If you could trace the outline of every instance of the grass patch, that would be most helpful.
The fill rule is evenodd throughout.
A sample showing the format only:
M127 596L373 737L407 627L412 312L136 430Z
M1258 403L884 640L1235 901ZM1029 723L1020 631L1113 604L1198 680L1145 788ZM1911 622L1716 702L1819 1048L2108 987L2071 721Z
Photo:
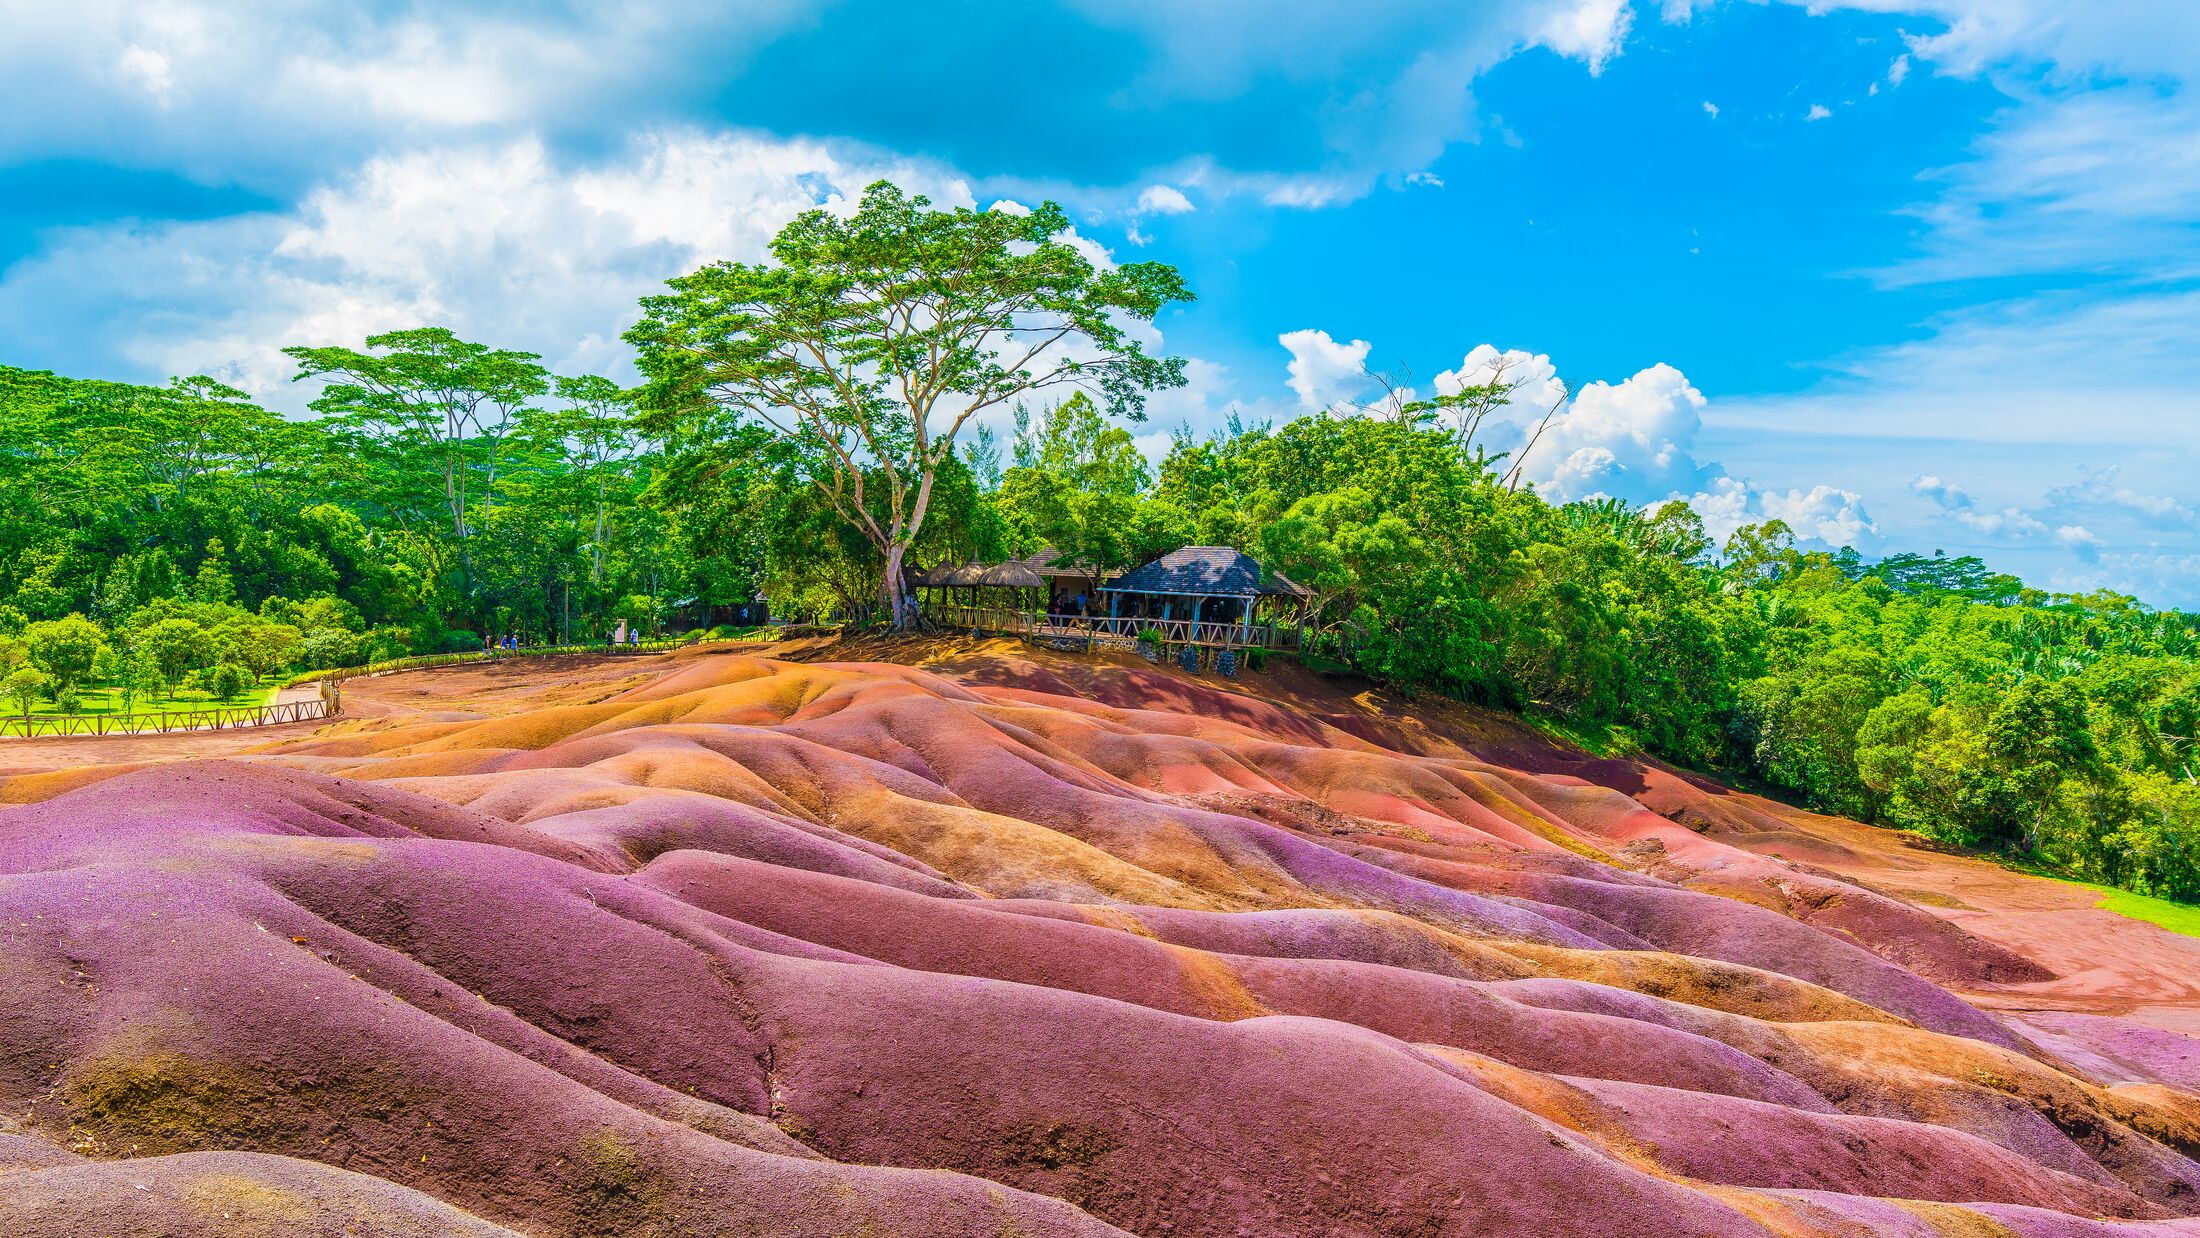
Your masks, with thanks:
M1582 749L1599 758L1624 758L1645 755L1647 750L1638 736L1628 728L1618 725L1592 724L1537 711L1521 713L1519 717L1540 733Z
M2146 921L2173 932L2200 938L2200 907L2127 891L2090 886L2104 891L2105 895L2095 906L2130 918Z
M2133 892L2066 876L2029 864L2003 860L2004 866L2031 875L2086 889L2102 896L2094 903L2094 907L2133 919L2151 923L2170 931L2200 938L2200 906Z
M271 703L280 687L252 687L235 698L219 699L204 691L193 689L180 689L172 699L163 693L140 697L124 709L120 691L111 687L85 687L78 690L80 705L74 714L80 716L111 715L143 715L184 713L222 708L226 709L249 708ZM35 703L31 711L33 717L53 716L61 713L52 700ZM12 703L0 704L0 718L22 716Z

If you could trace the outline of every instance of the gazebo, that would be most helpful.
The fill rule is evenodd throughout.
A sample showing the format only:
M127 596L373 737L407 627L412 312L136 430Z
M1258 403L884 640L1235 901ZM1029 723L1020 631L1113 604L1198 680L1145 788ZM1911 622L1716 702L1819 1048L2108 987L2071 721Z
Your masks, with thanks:
M1308 590L1230 546L1197 546L1174 550L1099 587L1110 603L1106 618L1095 622L1123 636L1154 629L1166 644L1279 647L1296 645Z

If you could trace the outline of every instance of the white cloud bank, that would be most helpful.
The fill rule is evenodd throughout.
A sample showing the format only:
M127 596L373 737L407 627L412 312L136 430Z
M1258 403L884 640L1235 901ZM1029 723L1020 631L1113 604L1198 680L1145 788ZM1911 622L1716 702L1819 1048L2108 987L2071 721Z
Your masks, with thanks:
M1287 384L1297 395L1302 409L1310 411L1339 405L1367 385L1366 360L1372 345L1364 339L1339 344L1324 330L1303 329L1281 334L1277 341L1290 353Z
M31 339L45 322L97 323L127 359L155 374L213 373L257 395L295 405L285 344L355 343L371 332L422 324L446 325L469 337L540 352L563 371L614 369L628 353L615 336L636 316L636 299L706 260L758 260L777 229L802 210L849 201L880 176L946 204L973 205L968 183L946 168L813 142L751 135L672 132L645 136L610 158L581 167L562 164L536 141L429 149L375 160L307 197L294 211L137 229L121 227L78 232L10 270L0 289L0 334Z
M1432 383L1439 394L1454 394L1468 387L1509 386L1511 395L1483 423L1479 443L1489 451L1507 453L1523 479L1548 499L1560 503L1607 496L1646 506L1677 498L1696 507L1712 537L1721 542L1741 525L1775 519L1784 520L1800 538L1834 547L1868 542L1879 531L1859 492L1828 484L1786 489L1757 487L1698 455L1706 398L1676 367L1656 363L1619 382L1596 381L1570 392L1549 356L1483 344L1467 352L1457 367L1440 372ZM1287 379L1303 411L1325 409L1348 414L1363 408L1359 402L1377 391L1365 368L1370 341L1338 342L1325 331L1305 328L1279 337L1289 354Z

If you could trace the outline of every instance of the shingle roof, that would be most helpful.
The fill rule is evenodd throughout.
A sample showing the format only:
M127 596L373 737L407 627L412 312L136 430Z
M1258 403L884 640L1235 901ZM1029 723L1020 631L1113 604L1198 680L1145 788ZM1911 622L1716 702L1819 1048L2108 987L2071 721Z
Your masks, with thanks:
M1305 597L1308 591L1280 574L1263 569L1258 562L1231 547L1199 546L1174 550L1102 587L1107 592Z

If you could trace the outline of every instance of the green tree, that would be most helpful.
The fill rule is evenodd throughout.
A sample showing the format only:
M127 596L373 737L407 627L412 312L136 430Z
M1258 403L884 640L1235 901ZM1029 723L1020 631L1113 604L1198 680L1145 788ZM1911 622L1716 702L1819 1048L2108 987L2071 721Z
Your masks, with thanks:
M123 713L131 711L137 703L160 691L166 682L156 659L146 652L134 652L123 661L118 675L117 693Z
M226 701L234 700L244 694L254 683L252 672L242 665L232 662L222 662L213 668L207 678L207 685L216 698Z
M237 644L238 659L257 677L264 677L296 664L303 654L304 636L300 629L290 624L259 621L245 627Z
M200 602L218 606L235 602L237 588L225 557L225 547L219 538L208 540L205 549L205 554L194 576L192 591L193 598Z
M58 685L65 688L75 688L89 675L106 642L103 630L80 614L72 614L62 619L31 624L25 630L24 639L30 659Z
M23 667L11 672L0 683L0 694L14 706L19 716L27 722L32 711L51 686L46 676L34 668Z
M1183 361L1152 357L1125 328L1191 296L1173 267L1146 261L1100 270L1067 239L1068 216L1052 202L1030 211L935 210L884 181L872 185L848 219L822 209L800 215L774 238L772 265L720 262L668 282L672 292L643 300L644 319L629 333L661 424L724 408L761 420L791 448L801 473L839 517L859 529L881 559L881 602L898 629L916 621L902 563L923 530L936 480L965 425L987 410L1054 387L1079 386L1096 393L1109 413L1141 416L1146 392L1183 383Z
M213 652L210 634L195 621L180 617L160 620L149 627L139 638L140 647L152 660L171 699L177 687L190 671L205 664Z
M548 390L549 377L536 354L497 349L463 340L445 328L415 328L368 336L364 352L346 347L289 347L283 351L299 365L298 379L322 379L326 385L310 407L402 452L423 456L439 476L450 532L462 542L468 537L474 500L473 475L482 473L481 501L492 504L502 442L524 409Z

